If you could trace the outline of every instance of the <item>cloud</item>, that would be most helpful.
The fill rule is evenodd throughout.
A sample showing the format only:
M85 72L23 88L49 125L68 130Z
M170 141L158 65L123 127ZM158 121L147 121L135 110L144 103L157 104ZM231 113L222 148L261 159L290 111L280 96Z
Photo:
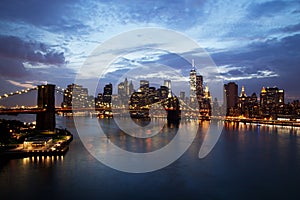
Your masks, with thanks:
M18 79L27 77L27 80L31 76L35 76L35 74L39 74L38 68L42 65L48 68L52 66L60 66L66 64L65 58L63 52L58 52L54 49L48 45L34 41L25 41L17 37L11 36L0 36L0 66L1 76L4 77ZM35 71L33 72L28 66L35 66Z
M163 27L184 33L209 51L213 59L219 67L220 76L229 79L240 81L247 80L262 83L263 77L269 77L268 81L284 83L286 87L293 87L291 82L297 80L299 72L299 66L300 39L299 35L300 4L296 1L272 1L265 0L255 1L239 0L231 1L227 0L209 1L178 0L172 1L136 1L132 0L98 1L94 0L84 1L77 0L73 1L67 0L46 2L29 0L25 3L21 1L12 1L4 0L0 5L0 66L1 76L14 81L18 78L22 84L25 80L52 79L61 85L65 83L64 75L71 81L74 71L80 67L91 52L101 43L119 33L143 27ZM118 80L121 75L132 69L138 64L145 65L155 63L161 63L176 69L181 69L182 74L188 78L191 60L186 60L167 54L153 55L137 58L129 56L111 66L107 72L105 81ZM198 62L200 74L205 64ZM56 67L64 64L68 67L56 69ZM122 53L131 53L122 49ZM66 64L66 58L70 62Z
M11 36L0 36L0 58L4 58L16 60L23 62L38 63L51 64L55 64L60 65L65 63L65 59L64 54L63 52L58 52L47 45L46 44L33 41L29 41L29 42L23 40L17 37Z
M31 81L19 82L11 80L7 80L7 82L11 83L12 85L17 86L23 88L33 88L40 84L45 84L44 82L38 81Z
M284 11L287 6L287 3L284 1L267 1L269 2L255 3L249 8L249 18L254 18L256 19L262 17L272 17L276 15L282 11Z
M290 25L285 27L281 29L281 31L290 33L299 32L300 30L300 23L292 25Z

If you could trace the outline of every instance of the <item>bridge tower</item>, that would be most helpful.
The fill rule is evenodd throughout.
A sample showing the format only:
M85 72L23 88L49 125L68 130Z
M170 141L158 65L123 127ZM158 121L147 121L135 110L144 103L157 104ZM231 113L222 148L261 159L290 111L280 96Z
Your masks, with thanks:
M169 97L167 103L167 119L168 127L172 126L170 125L172 124L178 127L181 119L181 112L178 98L175 96L171 97Z
M37 105L39 109L43 109L47 110L44 112L37 113L36 118L36 126L37 130L45 130L54 131L56 125L55 116L55 85L49 84L45 85L39 85L38 88L37 101Z

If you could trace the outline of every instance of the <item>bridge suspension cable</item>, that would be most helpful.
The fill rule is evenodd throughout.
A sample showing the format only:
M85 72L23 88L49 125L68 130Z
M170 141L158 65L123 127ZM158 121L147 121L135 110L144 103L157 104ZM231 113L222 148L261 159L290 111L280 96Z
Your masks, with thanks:
M27 93L31 91L37 90L37 87L32 87L34 88L29 88L21 90L18 90L14 92L6 93L0 96L0 100L3 99L5 99L12 96L19 95Z

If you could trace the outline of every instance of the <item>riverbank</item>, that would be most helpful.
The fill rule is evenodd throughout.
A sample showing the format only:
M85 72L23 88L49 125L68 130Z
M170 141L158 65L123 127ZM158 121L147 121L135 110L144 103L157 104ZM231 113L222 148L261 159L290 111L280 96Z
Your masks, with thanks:
M40 146L34 144L30 147L25 147L26 140L25 139L24 143L18 144L11 144L1 148L0 154L0 158L8 159L19 158L23 158L35 156L51 156L64 155L69 149L69 145L72 140L73 140L73 136L70 132L65 129L59 131L60 133L59 135L55 134L53 134L51 140L54 138L55 142L46 145ZM39 135L35 135L35 137L43 137L46 135L44 134L37 134ZM63 139L59 138L63 137Z
M300 122L294 121L290 121L272 120L257 119L239 118L227 118L224 120L226 124L226 122L241 123L247 123L259 125L265 125L282 126L287 126L296 127L300 127Z

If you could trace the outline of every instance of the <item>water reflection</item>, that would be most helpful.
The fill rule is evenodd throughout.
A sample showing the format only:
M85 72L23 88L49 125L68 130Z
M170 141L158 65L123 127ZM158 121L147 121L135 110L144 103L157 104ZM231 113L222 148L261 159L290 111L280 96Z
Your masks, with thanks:
M53 156L34 156L23 158L22 157L22 161L23 165L39 165L41 167L49 167L55 165L59 163L61 164L63 162L64 158L64 156L62 155L57 155Z
M300 127L286 126L279 125L259 124L251 123L233 122L226 122L225 121L224 126L227 131L239 132L240 133L251 131L258 132L266 132L272 134L285 134L298 135L300 132Z
M150 134L148 138L142 138L136 137L133 135L139 135L146 134L141 132L143 130L136 130L134 134L129 135L120 129L113 119L100 119L98 121L109 141L113 143L117 146L127 151L141 153L154 151L163 147L170 143L170 142L175 136L179 128L173 127L168 127L166 123L162 128L158 133L154 135ZM134 119L135 123L144 127L144 123L149 123L148 121L144 121L140 119ZM123 123L126 123L126 120L130 121L133 119L128 118L127 120L125 117Z
M204 138L208 133L208 129L212 122L206 121L181 121L183 125L198 128L198 132L194 141L188 150L176 161L165 168L151 173L141 174L127 174L112 169L102 164L92 157L84 148L74 126L73 118L59 117L56 123L71 131L75 135L69 150L64 156L58 157L54 156L5 160L0 160L0 179L1 195L6 199L33 199L44 198L83 199L90 198L117 199L121 197L127 199L174 199L182 197L187 197L186 199L261 199L265 198L272 199L282 199L298 195L298 184L300 180L300 153L299 128L268 126L252 124L225 124L221 121L215 122L223 131L220 138L210 154L204 159L198 159L198 153ZM126 148L146 151L150 151L160 146L159 141L167 143L176 135L176 129L164 128L158 136L139 140L132 137L129 140L127 135L119 131L114 126L111 120L97 121L99 119L81 118L85 125L86 137L92 140L95 129L91 125L92 120L102 124L110 138L102 138L103 143L115 142ZM187 131L185 136L187 137L191 134ZM101 148L105 148L104 144Z

